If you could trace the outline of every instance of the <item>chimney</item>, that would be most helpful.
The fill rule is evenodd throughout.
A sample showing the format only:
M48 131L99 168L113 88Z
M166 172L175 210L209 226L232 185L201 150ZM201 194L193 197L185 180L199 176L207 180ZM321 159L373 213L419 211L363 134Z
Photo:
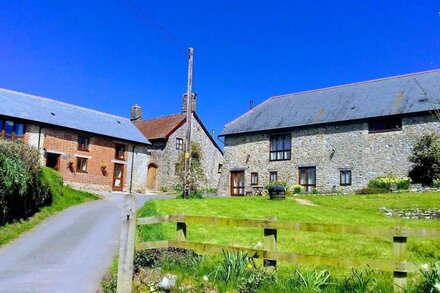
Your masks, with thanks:
M186 101L187 99L187 95L186 92L183 96L182 101L182 114L187 112L187 105ZM196 98L197 94L196 93L192 93L192 112L196 112Z
M141 121L142 119L142 109L139 105L135 104L130 110L130 118L131 122L136 123Z
M254 107L254 101L251 99L249 102L250 109L251 111Z

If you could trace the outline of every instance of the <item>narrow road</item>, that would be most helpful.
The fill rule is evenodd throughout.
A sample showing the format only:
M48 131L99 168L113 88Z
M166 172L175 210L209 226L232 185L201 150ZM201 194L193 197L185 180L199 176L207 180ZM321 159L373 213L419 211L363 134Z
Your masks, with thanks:
M120 230L120 219L122 211L123 194L106 194L104 199L87 203L70 208L46 220L16 241L0 249L0 292L96 292L99 288L101 278L107 271L114 256L118 253ZM166 196L147 195L138 195L135 200L138 208L151 198L166 198Z

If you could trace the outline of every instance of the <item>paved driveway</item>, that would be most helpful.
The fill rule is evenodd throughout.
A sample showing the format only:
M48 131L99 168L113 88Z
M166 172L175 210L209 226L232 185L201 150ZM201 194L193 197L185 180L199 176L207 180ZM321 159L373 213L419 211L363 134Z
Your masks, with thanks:
M120 219L122 211L123 194L106 194L103 200L95 201L70 208L48 219L18 240L0 249L0 292L96 292L99 288L101 278L107 271L112 261L113 256L118 253L120 230ZM137 208L152 198L166 198L165 196L145 195L136 196Z

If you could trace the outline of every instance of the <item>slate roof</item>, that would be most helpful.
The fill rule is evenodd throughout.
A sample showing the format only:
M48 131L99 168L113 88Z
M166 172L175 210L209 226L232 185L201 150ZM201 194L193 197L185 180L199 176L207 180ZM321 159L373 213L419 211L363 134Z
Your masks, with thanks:
M162 117L154 118L136 123L136 125L140 131L144 134L144 136L150 140L159 139L168 139L169 136L182 125L186 122L186 115L182 114L174 114L172 115L164 116Z
M357 83L273 97L264 102L226 125L219 136L224 136L234 134L282 129L304 126L355 120L394 115L431 111L440 107L434 100L440 98L440 70L429 71Z
M151 144L129 119L77 106L46 98L26 94L4 89L0 89L0 115L7 116L40 123L64 127L119 139L144 144Z
M149 140L162 139L166 139L186 122L186 114L173 114L171 115L154 118L136 123L136 125L139 129ZM215 147L223 154L222 150L215 140L211 135L197 114L193 112L194 117Z

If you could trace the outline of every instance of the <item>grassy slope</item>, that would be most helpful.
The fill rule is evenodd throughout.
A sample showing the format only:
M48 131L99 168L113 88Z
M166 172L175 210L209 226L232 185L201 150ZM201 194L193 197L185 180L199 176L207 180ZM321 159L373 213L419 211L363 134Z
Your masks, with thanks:
M423 227L440 228L440 221L434 220L405 220L386 217L379 213L378 209L383 206L390 208L429 207L440 207L440 192L433 193L415 194L404 193L396 194L357 196L310 196L304 197L319 205L315 207L300 205L291 199L283 201L271 201L264 197L214 198L199 200L183 200L179 199L149 202L140 212L140 216L156 214L175 214L181 212L192 215L202 215L223 216L241 218L266 218L275 217L280 220L299 222L346 224L386 227L390 227L398 223L413 227ZM281 251L351 258L374 259L392 259L392 237L386 238L338 234L282 231L278 234L278 247ZM258 242L263 240L262 230L245 228L219 228L190 225L188 229L188 240L193 241L245 246L251 246ZM431 262L435 259L440 259L440 241L409 238L408 246L411 260L417 262ZM138 240L160 239L164 237L171 239L175 237L175 226L171 224L163 224L161 230L158 226L138 228Z
M31 217L25 220L23 220L0 227L0 246L1 246L19 237L21 234L30 230L45 219L50 216L71 206L99 198L97 196L86 192L76 190L66 186L62 186L60 183L61 177L57 172L47 168L43 168L43 175L48 183L53 197L52 205L43 208L37 213Z

